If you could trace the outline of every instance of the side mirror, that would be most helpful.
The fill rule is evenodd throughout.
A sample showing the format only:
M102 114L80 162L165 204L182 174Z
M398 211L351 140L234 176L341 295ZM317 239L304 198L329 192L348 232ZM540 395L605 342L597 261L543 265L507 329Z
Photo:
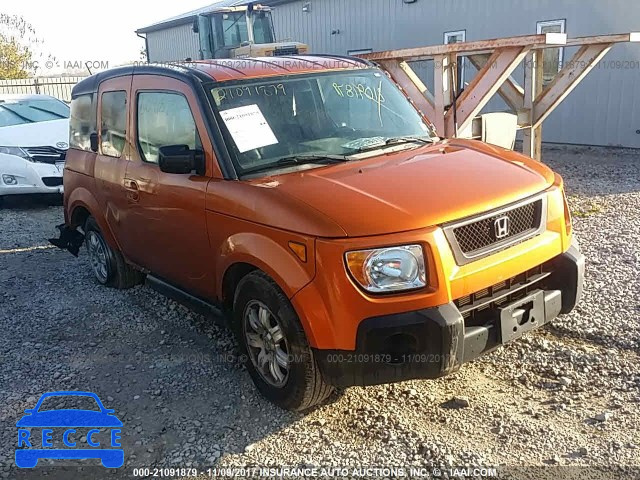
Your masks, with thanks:
M188 174L194 171L199 175L203 175L205 170L204 153L199 149L191 149L186 145L171 145L159 147L159 157L158 161L159 167L162 172L176 174Z
M98 133L94 132L90 134L90 149L95 153L99 152L98 151Z

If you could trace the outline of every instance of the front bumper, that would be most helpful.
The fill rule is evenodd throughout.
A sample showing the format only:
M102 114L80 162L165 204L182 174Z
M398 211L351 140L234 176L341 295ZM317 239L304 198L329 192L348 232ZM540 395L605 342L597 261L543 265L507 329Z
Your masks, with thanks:
M29 195L52 194L64 194L64 189L63 185L52 187L33 185L16 185L14 186L0 185L0 196L13 195Z
M361 322L358 328L355 351L314 349L314 354L326 380L335 386L373 385L419 378L437 378L456 371L463 364L549 322L562 313L569 313L581 299L584 278L585 260L575 241L568 251L550 261L551 273L544 281L521 294L517 300L497 306L492 303L483 310L483 324L473 323L466 319L458 306L453 302L441 306L403 313L369 318Z

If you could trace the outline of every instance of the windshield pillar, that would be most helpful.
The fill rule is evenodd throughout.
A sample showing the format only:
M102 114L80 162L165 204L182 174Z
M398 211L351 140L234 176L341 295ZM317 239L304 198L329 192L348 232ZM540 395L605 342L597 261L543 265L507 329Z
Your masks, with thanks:
M254 21L253 12L251 12L247 9L246 14L245 12L247 27L248 41L251 45L255 43L254 28Z

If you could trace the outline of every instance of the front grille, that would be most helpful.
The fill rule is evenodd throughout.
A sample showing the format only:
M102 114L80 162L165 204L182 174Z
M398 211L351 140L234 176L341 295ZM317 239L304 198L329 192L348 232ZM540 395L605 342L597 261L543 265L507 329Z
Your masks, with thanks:
M460 298L454 301L465 320L465 327L485 325L495 319L495 309L513 302L525 297L534 290L541 288L541 282L551 274L550 264L543 264L510 278L474 293Z
M286 47L280 47L276 48L274 52L274 56L281 56L298 55L299 51L297 47L295 46L290 46Z
M63 185L63 178L61 177L42 177L42 180L44 184L48 187L54 187Z
M469 254L490 246L499 241L509 239L520 235L524 232L537 229L539 225L539 214L542 201L538 201L516 208L507 212L501 213L454 229L453 231L456 239L463 253ZM510 219L510 226L508 235L500 239L496 238L494 222L505 215Z
M509 247L534 236L542 231L546 224L546 197L542 196L510 207L503 208L481 215L453 223L444 227L444 231L451 246L458 264L463 265L501 249Z
M67 150L59 149L54 147L46 146L41 146L39 147L28 147L24 148L24 149L34 161L44 163L54 164L65 161Z

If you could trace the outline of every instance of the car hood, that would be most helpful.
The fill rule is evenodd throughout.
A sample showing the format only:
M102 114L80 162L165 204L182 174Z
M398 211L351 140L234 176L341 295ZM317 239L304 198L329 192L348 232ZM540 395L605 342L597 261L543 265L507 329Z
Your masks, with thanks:
M0 146L28 147L43 146L50 146L58 148L67 148L65 147L58 147L57 144L61 142L68 144L69 138L69 119L60 119L41 122L8 126L0 128Z
M523 199L540 192L552 185L555 178L554 173L544 165L520 154L474 141L455 140L416 149L378 156L364 160L264 178L251 182L254 186L269 187L265 189L297 201L306 213L318 217L324 225L331 227L311 232L299 227L298 215L290 216L291 222L279 215L280 228L323 236L370 236L412 230L445 223L490 210Z
M121 421L115 416L97 411L81 410L53 410L51 411L40 412L23 416L16 424L17 427L119 427L123 425Z

